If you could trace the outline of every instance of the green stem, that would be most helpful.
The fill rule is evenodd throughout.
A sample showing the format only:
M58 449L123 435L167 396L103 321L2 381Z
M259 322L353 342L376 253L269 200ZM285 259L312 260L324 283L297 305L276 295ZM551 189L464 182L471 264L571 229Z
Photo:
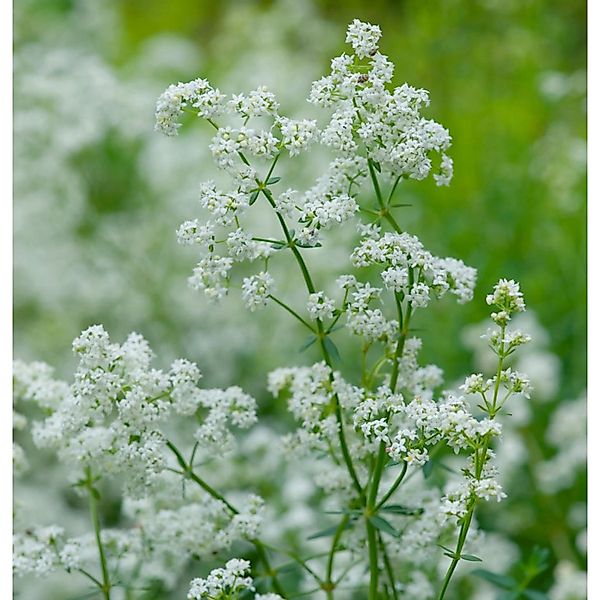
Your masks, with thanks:
M332 544L328 559L327 568L326 581L325 581L327 588L326 590L327 598L333 598L333 591L335 584L332 579L335 553L341 536L347 525L350 517L346 514L336 529L332 542Z
M402 469L400 473L397 478L378 504L375 508L375 512L377 512L384 506L387 501L393 494L403 480L408 468L408 464L403 460Z
M402 234L402 230L389 210L389 206L398 182L397 179L388 198L388 204L386 205L383 198L378 180L372 160L368 158L368 167L373 185L380 208L378 215L386 219L395 231Z
M289 246L294 256L303 276L304 281L309 294L313 294L316 290L309 271L302 255L296 246L288 228L281 214L277 211L275 203L270 190L263 188L261 190L269 203L274 210ZM343 417L338 395L334 393L334 410L338 427L338 436L342 453L346 466L355 488L360 497L364 499L364 492L353 465L351 457L346 443ZM333 369L333 363L325 344L325 340L326 334L321 320L317 318L316 322L320 348L326 363L329 367ZM333 382L333 374L329 377Z
M314 328L295 311L290 307L282 301L277 298L271 294L269 294L269 298L271 299L283 308L314 333L315 333Z
M99 586L105 600L110 600L111 595L110 594L111 586L105 553L101 537L101 528L98 511L96 491L92 486L91 481L88 488L90 514L94 529L96 542L98 550L102 576L102 582Z
M369 587L368 600L378 600L378 575L379 571L378 558L377 537L375 528L367 516L366 522L368 550L369 556L370 578Z
M378 538L382 551L386 573L391 587L394 600L398 600L398 597L396 587L396 583L394 575L393 570L382 535L378 533Z
M445 576L440 593L437 600L443 600L453 574L460 560L461 553L462 553L473 514L475 505L473 504L469 510L463 521L454 555L454 556Z
M196 483L205 491L214 498L222 502L232 514L237 515L240 511L231 504L218 492L196 474L193 470L193 466L187 464L182 454L173 443L167 440L166 445L174 454L184 473L184 476L188 477ZM259 558L263 564L265 568L267 576L271 579L274 590L283 597L285 597L285 593L280 583L277 578L276 572L271 566L264 544L258 539L254 538L249 540L255 547Z

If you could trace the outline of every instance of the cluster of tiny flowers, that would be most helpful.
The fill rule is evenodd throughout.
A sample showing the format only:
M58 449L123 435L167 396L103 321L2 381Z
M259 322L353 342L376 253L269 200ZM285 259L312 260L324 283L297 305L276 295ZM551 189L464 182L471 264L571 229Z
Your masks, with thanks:
M460 387L468 395L473 395L483 402L477 406L485 412L485 417L477 419L470 414L464 399L452 401L455 407L445 419L445 425L451 424L455 434L447 438L447 443L457 451L463 448L471 448L470 468L463 470L465 476L461 484L446 495L443 499L442 513L447 516L453 516L461 519L471 510L477 500L494 498L499 501L506 497L496 478L498 470L490 463L494 456L491 450L481 453L479 448L488 448L492 438L501 435L501 425L495 418L503 408L508 399L514 394L521 394L528 399L532 388L527 376L509 367L502 369L503 361L514 352L517 347L530 339L523 334L508 335L507 324L513 313L525 311L525 304L518 283L501 279L495 286L492 294L488 295L486 299L488 304L496 306L500 311L491 313L492 320L501 328L488 335L491 347L498 358L498 370L496 375L487 379L480 373L469 375Z
M176 136L181 125L178 121L182 113L188 108L202 117L211 118L222 113L225 96L217 89L213 89L206 79L198 79L185 83L180 83L169 86L158 99L156 109L156 130L168 136Z
M357 153L360 145L366 149L367 156L378 169L394 176L424 179L432 171L433 165L430 153L441 153L439 173L434 174L437 185L448 185L452 176L452 161L445 153L451 143L451 138L447 130L437 123L422 116L421 109L429 104L427 90L417 89L405 84L390 91L388 87L393 75L393 64L377 49L381 32L379 27L355 20L348 28L346 41L352 45L354 55L343 54L332 60L330 74L313 83L309 98L310 102L322 107L334 107L334 113L321 134L321 142L348 156Z
M50 526L41 528L30 529L23 533L13 534L13 571L16 576L21 576L32 573L38 576L45 576L61 565L60 548L64 542L64 530L57 526Z
M462 482L443 497L440 511L443 516L448 517L463 518L476 500L481 499L488 501L494 499L498 502L507 497L497 479L498 471L493 465L487 462L481 474L477 476L472 469L465 471L465 476ZM491 460L495 455L489 449L485 460Z
M293 119L279 114L279 103L273 93L263 86L246 94L237 94L228 99L202 79L170 86L158 100L156 114L158 130L171 136L177 133L183 111L189 111L209 120L216 131L209 147L216 166L230 177L232 189L221 191L211 181L201 185L200 204L210 215L209 220L186 220L177 231L178 242L200 248L201 256L189 280L190 285L217 301L227 293L234 263L244 261L265 260L275 252L294 245L305 248L321 246L323 232L352 220L360 209L356 198L361 186L373 169L399 180L404 177L422 179L434 170L432 154L441 153L439 169L433 175L439 185L448 185L452 175L452 161L445 153L452 141L446 129L421 115L421 109L429 104L428 93L405 84L392 90L388 89L393 73L393 64L377 49L381 31L377 26L355 20L348 27L346 40L352 47L355 54L344 54L332 60L330 74L313 83L308 101L321 107L334 107L334 111L326 125L320 130L315 120ZM464 302L472 297L475 273L460 261L429 256L426 267L416 279L399 265L392 265L382 276L387 288L403 293L415 308L427 306L432 292L439 296L448 290ZM304 193L291 189L278 194L273 187L281 178L272 176L276 161L286 152L291 158L309 149L315 140L332 149L334 156L322 175ZM263 233L250 234L244 228L244 214L258 199L271 205L286 230L286 240L268 243ZM267 296L260 279L245 280L244 298L251 311L263 305ZM376 330L375 339L384 336L378 312L369 312L356 317L356 329ZM217 124L216 117L233 120L231 124ZM260 163L268 173L262 178Z
M346 291L346 302L344 308L346 315L348 328L350 332L370 342L376 341L387 342L396 339L399 325L395 319L387 319L383 313L381 300L382 288L375 287L370 284L357 281L354 276L346 275L337 279L338 285Z
M188 600L221 600L238 598L238 593L244 590L253 590L253 580L248 574L250 570L250 562L242 559L230 559L226 564L224 568L219 568L213 569L205 579L198 578L191 580L190 587L187 597Z
M246 502L244 511L233 515L221 501L211 498L201 497L180 507L157 510L148 510L136 515L138 523L143 529L147 538L151 540L153 551L168 556L169 560L180 561L182 557L203 556L211 556L219 552L229 549L235 540L255 538L262 523L263 500L257 496L253 496Z
M246 307L253 311L259 308L266 306L269 297L273 290L274 285L274 281L271 275L267 272L261 272L259 274L244 278L242 286L242 296L245 303Z
M318 320L328 319L334 317L335 308L335 304L333 300L325 296L323 291L310 294L307 304L307 309L311 319Z
M89 467L95 472L126 475L126 486L132 492L143 493L165 466L163 451L166 442L160 426L172 414L191 415L203 409L205 416L195 437L208 446L232 446L232 435L228 428L229 423L239 427L249 427L256 419L255 400L235 387L224 390L202 390L196 385L201 375L196 365L185 360L176 360L167 372L151 368L153 353L145 339L133 332L122 345L112 343L103 326L92 326L83 332L72 344L79 361L73 384L52 381L45 393L40 392L38 383L49 379L51 371L38 365L27 368L18 363L15 367L15 392L24 399L37 402L50 413L46 419L33 425L33 438L37 447L56 450L59 458L79 470ZM48 396L48 391L55 393L54 397Z
M381 236L378 229L371 229L361 240L360 244L352 253L351 260L355 267L367 267L373 265L383 265L385 268L381 275L385 287L406 298L413 308L422 308L427 306L430 300L430 293L440 298L447 293L455 295L461 304L472 300L476 277L476 270L465 265L462 261L451 258L439 258L427 251L416 237L406 233L387 232Z
M268 390L276 397L285 391L288 395L288 408L300 425L297 431L284 437L284 446L291 454L304 455L312 449L325 450L336 445L339 426L331 408L334 397L337 398L343 410L352 413L364 398L364 390L345 381L338 371L333 371L324 361L308 367L280 368L270 372L268 379Z

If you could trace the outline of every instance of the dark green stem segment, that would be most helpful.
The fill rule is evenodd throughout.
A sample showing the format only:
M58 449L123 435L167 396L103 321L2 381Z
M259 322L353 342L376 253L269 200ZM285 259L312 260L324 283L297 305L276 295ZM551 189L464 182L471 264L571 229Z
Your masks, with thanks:
M291 250L301 271L307 289L310 294L316 293L316 289L312 280L310 273L302 255L297 247L287 226L284 219L277 210L275 202L271 193L266 187L261 190L274 211L279 222L289 247ZM352 481L355 488L360 497L364 500L364 492L353 465L351 457L346 442L343 417L338 395L334 393L334 410L338 427L338 435L343 458ZM333 362L325 344L326 333L321 320L317 318L317 336L319 341L319 345L326 364L333 369Z
M89 509L92 522L94 529L96 542L98 550L102 577L102 581L99 588L105 600L110 600L112 587L108 571L107 562L101 536L101 526L99 517L97 499L98 501L98 492L93 486L93 478L88 468L87 473L88 482L87 485L89 500Z
M218 492L211 486L197 475L193 470L193 466L187 463L181 453L172 442L167 441L166 445L174 454L183 472L184 476L192 480L211 496L216 499L222 502L232 514L237 515L240 511L230 503ZM285 598L285 593L277 577L276 571L271 565L264 544L258 539L254 538L249 540L255 547L258 556L265 568L266 574L271 580L274 590L280 595Z
M454 572L460 560L477 502L473 500L464 518L463 518L455 551L445 577L437 600L443 600ZM505 355L505 345L503 340L498 355L498 364L491 408L488 416L493 419L497 411L497 403L500 386L500 382ZM475 456L475 478L480 479L487 460L487 456L490 440L487 436L481 449L481 453L477 450ZM501 338L504 339L505 335L506 324L501 327Z
M469 510L462 523L454 555L448 569L441 588L438 600L443 600L453 574L459 562L466 540L468 532L473 515L474 509L474 504Z
M399 486L407 472L408 464L403 460L401 471L397 478L392 485L388 491L377 505L375 508L375 512L379 511L396 490Z
M396 587L396 583L394 575L393 568L390 561L383 538L381 532L378 535L378 540L381 547L383 556L386 573L392 592L393 599L398 600L398 595Z
M335 584L332 579L334 564L335 553L341 536L349 521L350 516L345 515L335 531L330 552L328 557L326 581L325 582L325 589L328 600L333 597L333 591L335 587Z

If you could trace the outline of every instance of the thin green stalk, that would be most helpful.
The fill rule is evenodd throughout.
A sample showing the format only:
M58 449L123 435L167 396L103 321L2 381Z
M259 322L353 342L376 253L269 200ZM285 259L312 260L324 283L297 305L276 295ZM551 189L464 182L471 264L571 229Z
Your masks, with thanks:
M350 516L345 515L335 531L330 552L328 558L326 577L325 583L327 587L325 588L328 600L333 598L333 591L335 587L335 584L332 579L336 549L342 534L348 523Z
M453 574L460 560L460 558L466 539L474 511L474 504L469 510L462 523L457 544L452 561L448 569L442 585L438 600L443 600Z
M394 575L393 570L382 535L378 533L378 540L381 547L383 556L386 573L391 587L394 600L398 600L398 597L396 587L396 583Z
M228 509L231 513L235 515L239 514L239 510L231 504L218 492L196 474L193 470L192 465L188 465L181 453L172 442L167 441L165 445L172 451L181 467L186 477L188 477L200 486L205 491L214 498L222 502ZM249 540L255 547L259 558L263 564L265 568L267 576L271 579L274 590L280 595L286 597L281 585L277 578L276 572L271 566L264 544L258 539L254 538Z
M384 217L396 232L401 233L402 230L390 211L389 206L390 203L397 185L398 179L393 187L388 199L388 204L386 205L383 198L378 180L372 160L368 158L368 167L371 178L378 202L380 206L379 216Z
M316 289L312 280L310 273L302 255L296 246L284 219L277 210L275 203L270 190L263 188L261 190L269 203L274 210L289 246L302 273L305 284L307 289L310 294L315 293ZM338 395L334 393L334 410L338 427L338 435L344 461L355 488L361 498L364 498L364 492L354 468L345 437L343 417ZM320 348L326 363L329 367L333 368L333 363L325 344L325 340L326 334L321 320L317 318L316 322Z
M313 327L295 311L293 309L270 293L268 297L278 304L299 321L306 327L314 333L316 332Z
M387 501L393 494L402 482L407 471L408 465L404 460L402 464L402 469L400 473L392 485L380 501L375 508L375 512L377 512L384 506Z
M446 573L438 599L443 600L453 574L461 558L462 551L464 547L476 505L476 501L472 501L467 513L463 519L454 555ZM498 363L491 407L489 413L490 418L493 419L497 411L497 404L503 363L505 356L505 344L503 340L498 355ZM481 451L476 450L475 457L475 477L479 480L486 464L490 438L486 435ZM501 338L504 339L506 326L504 324L501 328Z
M104 548L101 537L101 528L98 511L96 492L90 482L88 489L90 514L94 529L96 542L98 549L100 563L102 575L102 582L100 586L101 591L105 600L110 600L111 596L110 591L112 587L110 581Z
M369 556L370 577L368 597L369 600L378 600L378 577L379 571L378 558L377 537L375 528L367 516L366 522L368 550Z
M277 547L263 542L264 547L288 556L292 558L293 562L298 564L315 579L317 583L321 584L324 582L306 562L315 558L319 558L328 555L328 553L320 553L304 559L295 552ZM281 565L277 568L282 569Z

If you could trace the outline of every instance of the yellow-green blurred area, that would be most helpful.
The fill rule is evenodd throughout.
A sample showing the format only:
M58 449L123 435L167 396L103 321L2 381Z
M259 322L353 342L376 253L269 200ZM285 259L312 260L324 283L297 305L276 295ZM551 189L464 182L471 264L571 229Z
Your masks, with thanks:
M65 377L72 371L71 340L86 326L100 321L119 342L133 329L148 337L162 365L180 355L198 362L208 385L240 385L258 396L266 416L283 413L264 392L268 370L318 359L316 352L298 353L304 334L273 306L260 313L244 312L238 289L217 308L185 284L197 257L174 242L178 223L197 216L197 183L215 176L207 149L210 131L203 123L188 121L177 139L166 141L153 131L155 99L170 83L205 77L227 94L248 91L266 82L281 98L282 110L302 116L311 80L327 72L330 59L345 50L345 28L354 17L379 24L383 33L381 49L396 65L394 82L429 89L432 102L426 114L451 130L454 179L448 188L428 182L403 181L398 192L397 219L436 255L457 257L479 270L478 283L473 303L436 302L413 322L423 340L422 362L439 364L452 384L476 368L466 328L487 319L486 294L500 277L519 280L530 312L536 318L544 352L555 357L549 376L556 382L518 428L526 458L511 485L507 504L481 516L482 527L507 533L525 554L536 545L551 549L554 563L568 561L583 569L586 555L577 539L583 520L568 516L585 502L585 474L580 470L567 486L538 488L534 467L557 453L546 434L550 420L563 403L581 397L586 388L586 4L580 0L355 0L335 1L19 0L15 5L15 271L14 337L16 358L48 361ZM321 282L345 272L351 247L335 247L309 258ZM323 165L308 164L304 186L309 187ZM283 286L290 296L300 282L291 272ZM347 340L342 334L336 340L344 364Z

